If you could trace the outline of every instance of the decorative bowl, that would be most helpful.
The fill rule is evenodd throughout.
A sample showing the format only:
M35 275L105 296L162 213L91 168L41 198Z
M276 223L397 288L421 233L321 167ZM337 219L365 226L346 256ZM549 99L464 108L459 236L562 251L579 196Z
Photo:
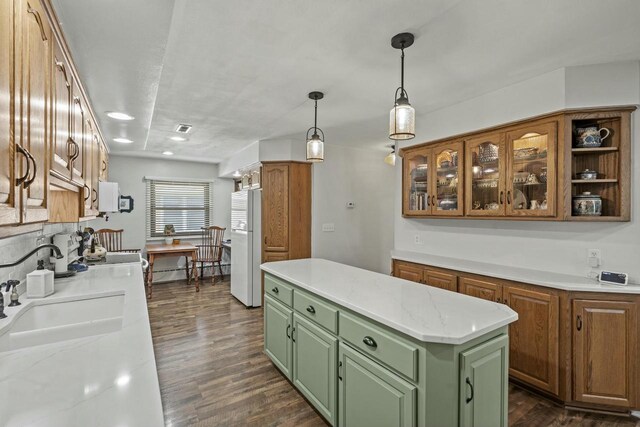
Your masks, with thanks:
M585 169L585 170L581 172L578 174L579 178L579 179L586 180L590 180L597 179L598 175L597 171L589 170L590 169Z
M591 194L590 192L583 192L582 194L573 196L572 201L573 208L572 211L574 216L600 216L602 213L602 200L600 195Z

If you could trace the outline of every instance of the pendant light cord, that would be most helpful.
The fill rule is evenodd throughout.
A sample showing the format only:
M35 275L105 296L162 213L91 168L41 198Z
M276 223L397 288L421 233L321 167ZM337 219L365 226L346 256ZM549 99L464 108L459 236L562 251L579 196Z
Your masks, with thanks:
M402 43L401 52L401 97L404 93L404 47L404 42Z
M314 134L317 135L317 99L314 100L315 104L314 121Z

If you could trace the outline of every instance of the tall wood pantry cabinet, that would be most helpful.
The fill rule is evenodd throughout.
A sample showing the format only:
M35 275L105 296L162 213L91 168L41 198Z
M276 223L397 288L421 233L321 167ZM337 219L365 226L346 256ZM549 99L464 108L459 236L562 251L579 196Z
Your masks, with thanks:
M311 163L288 161L286 162L263 162L261 175L262 187L262 262L276 261L306 258L311 257Z

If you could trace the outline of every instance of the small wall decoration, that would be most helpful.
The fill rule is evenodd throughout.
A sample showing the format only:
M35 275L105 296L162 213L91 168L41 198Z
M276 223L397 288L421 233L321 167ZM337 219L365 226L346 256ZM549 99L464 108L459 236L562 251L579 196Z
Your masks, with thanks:
M131 213L134 207L134 201L132 197L130 196L120 196L119 201L119 212L122 213Z

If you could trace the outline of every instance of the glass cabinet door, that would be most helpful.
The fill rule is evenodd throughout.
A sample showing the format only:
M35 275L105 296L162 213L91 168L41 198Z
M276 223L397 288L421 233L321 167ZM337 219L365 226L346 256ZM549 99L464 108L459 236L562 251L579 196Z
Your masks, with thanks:
M549 123L536 126L531 126L507 133L508 174L506 184L506 209L507 215L516 216L555 216L555 183L556 123Z
M465 211L468 216L503 216L505 212L505 193L504 189L505 161L505 151L504 134L498 133L485 135L465 141Z
M432 205L432 214L437 215L461 215L463 202L462 193L463 171L463 158L462 141L451 143L444 146L432 149L432 157L435 163L433 169L431 205Z
M421 149L413 151L405 152L403 160L403 213L406 215L428 215L431 211L431 206L429 180L429 165L431 149Z

